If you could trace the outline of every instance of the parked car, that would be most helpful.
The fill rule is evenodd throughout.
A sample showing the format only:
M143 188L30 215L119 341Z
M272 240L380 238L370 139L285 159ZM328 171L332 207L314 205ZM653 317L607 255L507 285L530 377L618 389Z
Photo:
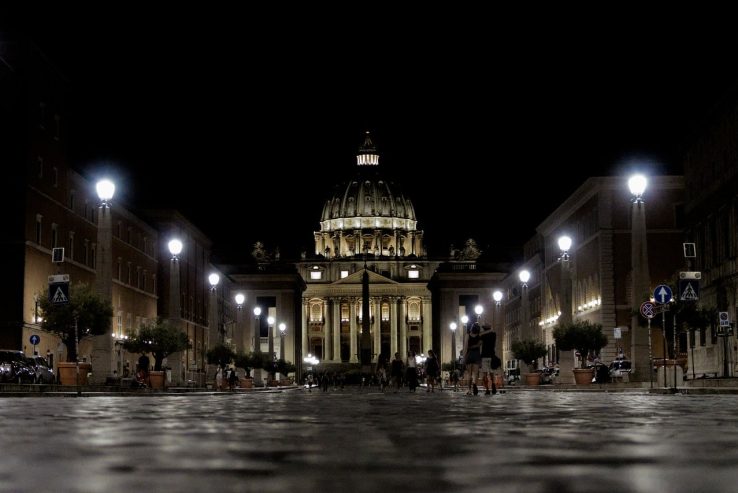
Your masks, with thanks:
M35 376L34 383L45 384L51 384L55 383L55 375L53 369L50 368L45 358L36 354L35 356L25 358L29 366L34 369Z
M26 360L24 352L15 350L0 350L0 382L17 383L34 383L36 379L36 375L35 371Z

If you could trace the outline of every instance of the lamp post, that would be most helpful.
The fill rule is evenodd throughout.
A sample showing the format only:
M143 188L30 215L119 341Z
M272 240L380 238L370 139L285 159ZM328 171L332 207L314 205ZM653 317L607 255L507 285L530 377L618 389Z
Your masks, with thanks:
M525 339L530 338L529 329L528 298L528 287L527 283L530 278L530 272L526 269L524 269L519 272L519 279L521 283L521 330L519 335L521 339Z
M649 292L650 279L647 252L645 212L645 204L642 198L647 186L647 179L642 175L638 174L631 177L628 181L628 186L632 195L631 224L631 261L632 275L631 306L632 312L630 332L631 344L631 364L637 380L644 381L651 374L652 370L645 347L650 343L650 335L645 331L637 330L638 324L638 316L636 308L640 306L642 296Z
M218 302L217 287L221 277L216 273L211 273L208 277L208 281L210 285L210 301L208 313L208 325L209 329L208 334L208 347L211 348L219 342L224 343L223 336L218 323Z
M559 288L559 293L560 305L558 309L559 314L557 320L558 326L563 326L571 324L572 320L572 305L571 298L572 289L571 280L570 257L569 251L572 245L572 240L568 235L563 235L558 238L557 243L560 250L560 254L558 260L561 264L561 280ZM557 382L562 383L574 383L574 373L573 371L575 358L569 353L568 357L563 361L559 361L559 377ZM555 353L553 358L556 359Z
M283 322L279 324L280 338L280 358L283 362L285 359L285 353L284 340L286 333L286 324Z
M275 323L275 319L272 315L267 317L268 327L268 352L270 360L274 362L274 350L273 331L273 327Z
M232 343L235 344L237 350L243 344L242 337L243 311L243 305L245 301L245 295L241 293L237 293L234 297L236 304L236 321L234 333L231 334L232 339Z
M97 294L106 301L112 301L112 220L111 201L115 192L115 184L106 178L97 182L96 189L99 200L97 223L97 245L95 251L95 286ZM111 339L103 336L97 336L93 341L93 348L91 356L93 367L103 370L94 374L95 383L102 383L107 376L113 372L113 363ZM112 319L111 319L108 330L112 329Z
M452 335L451 346L452 356L453 370L456 371L456 361L457 357L456 344L456 332L457 326L456 322L451 322L449 325Z
M254 345L253 348L254 352L261 352L260 339L260 317L262 310L258 305L253 310L255 317L256 321L254 330L253 341Z
M181 327L179 321L181 317L180 290L180 272L179 255L183 249L183 244L181 240L174 238L168 242L168 249L171 255L170 268L169 307L169 321L171 326L177 328ZM171 356L168 360L171 360L172 374L176 380L176 384L181 383L184 378L185 367L184 366L181 351Z

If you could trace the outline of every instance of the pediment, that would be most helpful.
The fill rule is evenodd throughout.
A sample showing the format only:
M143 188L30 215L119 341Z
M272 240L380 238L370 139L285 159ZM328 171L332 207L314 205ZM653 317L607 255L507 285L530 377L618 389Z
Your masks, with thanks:
M341 284L361 284L364 270L369 273L369 284L399 284L399 283L391 279L370 270L362 269L344 278L331 283L336 285Z

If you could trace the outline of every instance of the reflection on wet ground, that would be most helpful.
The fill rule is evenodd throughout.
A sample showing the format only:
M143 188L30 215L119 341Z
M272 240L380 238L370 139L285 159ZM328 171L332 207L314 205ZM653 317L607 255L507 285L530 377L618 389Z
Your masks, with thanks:
M297 390L271 393L65 398L2 398L0 481L0 492L230 491L285 492L465 491L546 492L733 492L738 484L738 399L734 396L649 395L641 393L509 392L503 395L470 397L460 393L360 393L350 390L327 393Z

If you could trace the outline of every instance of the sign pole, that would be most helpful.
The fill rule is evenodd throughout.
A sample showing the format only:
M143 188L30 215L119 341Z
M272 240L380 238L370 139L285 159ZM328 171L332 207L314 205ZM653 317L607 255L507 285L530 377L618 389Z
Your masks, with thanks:
M648 370L649 378L651 382L651 388L653 388L653 352L651 349L651 320L649 317L648 322Z
M79 397L81 394L79 368L78 340L78 316L75 316L74 320L75 340L75 353L76 357L75 358L76 373L77 393Z

